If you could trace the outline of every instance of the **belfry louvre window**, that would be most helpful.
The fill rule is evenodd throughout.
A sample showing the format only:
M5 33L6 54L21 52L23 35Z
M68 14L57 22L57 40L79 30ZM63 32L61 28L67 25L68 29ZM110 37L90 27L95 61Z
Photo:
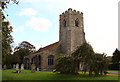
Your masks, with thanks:
M78 27L79 25L79 21L78 17L75 21L75 26Z
M49 56L48 57L48 65L53 65L54 63L54 57L55 56L51 55Z

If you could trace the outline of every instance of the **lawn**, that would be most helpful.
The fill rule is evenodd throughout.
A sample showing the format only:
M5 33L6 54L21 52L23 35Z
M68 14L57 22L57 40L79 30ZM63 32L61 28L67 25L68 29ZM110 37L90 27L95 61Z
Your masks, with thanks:
M3 70L2 73L2 79L5 80L118 80L118 76L106 75L101 76L97 77L93 76L90 77L87 72L87 74L86 74L79 72L79 74L77 75L66 74L54 73L50 71L41 71L37 72L37 70L35 73L31 73L31 71L29 70L24 70L23 72L19 73L11 73L16 71L14 69L10 69L8 70Z

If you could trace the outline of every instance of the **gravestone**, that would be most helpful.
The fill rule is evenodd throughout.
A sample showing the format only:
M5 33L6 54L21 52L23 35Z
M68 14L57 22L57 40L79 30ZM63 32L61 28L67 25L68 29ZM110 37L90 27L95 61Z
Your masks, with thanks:
M11 63L9 68L11 69L12 67Z
M13 68L14 70L16 66L14 65L16 64L13 64Z
M31 72L34 73L35 71L35 64L32 64L31 67Z
M37 68L37 71L39 71L39 68Z
M19 64L16 64L16 72L19 73Z
M53 69L53 72L56 72L56 69Z
M5 64L3 68L5 69L3 70L6 70L7 66Z
M24 64L21 64L21 71L24 70Z

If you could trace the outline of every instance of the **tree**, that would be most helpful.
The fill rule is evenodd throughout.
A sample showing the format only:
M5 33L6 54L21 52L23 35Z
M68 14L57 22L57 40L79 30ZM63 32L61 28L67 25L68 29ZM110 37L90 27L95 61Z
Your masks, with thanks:
M120 60L120 51L117 49L116 49L113 54L112 59L113 64L118 64Z
M7 66L7 68L12 68L12 66L11 65L19 63L20 65L20 59L19 55L10 55L12 54L8 55L7 54L5 63Z
M13 2L13 4L18 4L20 2L16 0L0 0L0 9L2 9L2 11L0 11L0 12L3 12L7 7L8 9L8 4L11 2ZM0 13L0 19L2 17L2 20L4 20L6 18L4 14L2 13L2 15ZM7 15L8 17L8 14ZM1 21L1 20L0 20L0 21Z
M92 46L88 43L84 43L79 47L78 48L74 53L73 51L72 55L75 59L75 56L78 60L78 64L80 62L84 62L85 67L88 69L89 69L89 75L92 75L92 72L96 73L95 74L95 76L98 76L100 72L102 76L102 73L108 69L108 66L109 62L106 56L106 54L102 53L104 54L94 53ZM85 69L84 71L86 71Z
M33 45L26 41L24 41L20 43L18 47L17 45L16 48L14 50L14 55L19 55L20 57L21 63L23 63L23 60L24 56L30 55L32 53L36 51L35 47Z
M93 62L94 60L94 69L93 69L95 73L95 76L98 76L100 72L101 76L102 75L104 71L105 73L108 68L109 61L108 60L106 56L106 54L102 53L104 54L96 53L95 52L94 58Z
M108 59L110 65L112 62L112 56L107 56L107 61Z
M58 58L56 60L56 67L57 71L60 71L62 73L68 73L77 74L78 73L78 69L80 62L85 62L85 63L90 70L89 71L90 76L93 70L93 61L94 53L93 49L91 45L87 43L84 43L79 47L78 48L76 51L69 55L62 55L58 56Z
M78 48L73 54L72 52L72 54L75 59L75 56L78 60L78 64L80 62L84 62L85 67L88 69L89 69L89 75L92 75L92 72L96 73L95 74L95 76L98 76L100 72L102 76L103 72L107 70L108 68L109 61L108 60L106 56L106 54L102 53L104 54L94 53L92 46L88 43L84 43L79 47ZM85 69L84 71L86 71Z
M77 57L75 58L79 57L79 59L78 63L79 63L82 61L83 63L84 61L87 67L88 69L89 67L89 75L91 75L93 70L93 67L94 63L93 65L94 56L94 52L92 46L88 43L84 42L86 43L84 43L79 47L78 48L75 52L72 53L73 57Z
M112 63L109 64L109 69L112 70L119 70L120 57L120 52L116 47L116 49L113 53L112 59Z
M7 7L8 5L11 1L15 3L16 4L18 4L18 1L14 0L0 0L0 28L1 26L0 31L0 42L3 44L0 44L0 48L1 50L0 51L2 51L2 63L3 65L6 59L5 58L8 53L11 53L9 51L11 50L10 47L11 49L10 45L12 42L13 41L10 34L12 31L12 27L7 27L9 26L9 22L5 22L4 19L6 18L3 12Z
M12 26L9 26L9 22L2 22L2 57L3 59L2 58L3 62L4 65L6 55L9 55L10 54L12 50L11 47L11 43L13 43L13 38L11 34L12 30Z
M18 51L21 49L26 49L30 51L30 53L37 51L36 50L35 46L26 41L24 41L20 43L18 47L17 45L15 49L13 50Z
M64 55L62 54L57 56L55 66L57 71L61 72L59 73L70 74L76 74L79 72L77 71L76 70L76 65L74 61L74 58L70 55Z
M67 73L76 74L78 73L78 68L80 63L83 62L84 62L84 67L85 67L84 71L86 72L85 68L86 70L86 68L89 69L89 74L91 77L93 71L94 72L96 77L97 76L101 73L101 75L102 75L104 71L105 73L108 68L108 66L109 62L107 56L106 58L106 54L102 53L104 54L96 53L94 53L92 46L88 43L83 43L82 45L75 50L75 52L74 52L70 55L59 55L56 60L56 67L57 71L62 72L60 73L65 73L69 74Z

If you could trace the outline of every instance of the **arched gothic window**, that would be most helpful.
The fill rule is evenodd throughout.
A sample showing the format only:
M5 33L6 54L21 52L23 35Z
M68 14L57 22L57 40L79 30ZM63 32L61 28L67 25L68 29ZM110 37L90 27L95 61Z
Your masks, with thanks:
M63 22L63 26L66 27L66 22L64 18Z
M79 25L79 21L78 17L75 21L75 26L78 27Z
M48 65L53 65L54 63L54 57L55 56L51 55L49 56L48 57Z
M41 56L39 55L38 57L39 61L39 65L41 65Z

